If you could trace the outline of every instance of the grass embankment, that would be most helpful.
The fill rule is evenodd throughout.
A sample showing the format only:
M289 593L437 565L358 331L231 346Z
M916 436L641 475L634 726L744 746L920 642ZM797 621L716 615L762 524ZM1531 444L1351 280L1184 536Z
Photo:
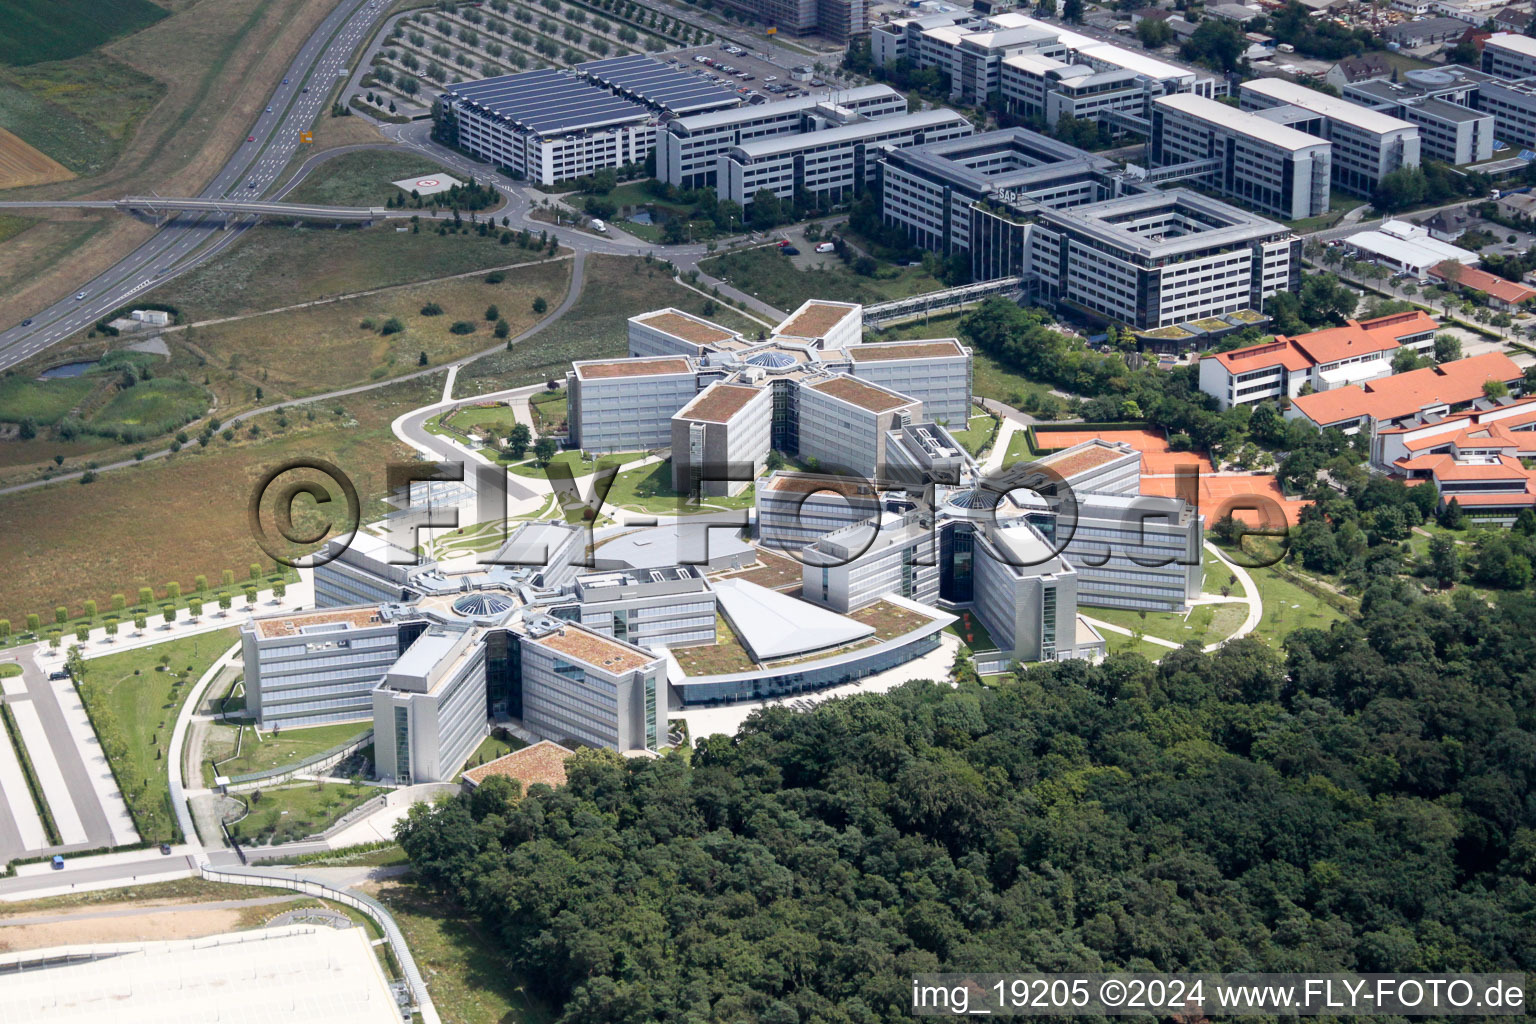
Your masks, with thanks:
M84 677L76 686L143 842L175 842L182 838L170 807L166 754L177 714L191 688L213 662L239 638L235 629L212 632L86 660Z
M783 255L777 246L770 245L725 254L700 261L700 272L724 281L786 312L792 311L810 298L872 304L942 289L945 285L920 268L884 266L872 277L857 275L833 254L826 254L804 270L798 269L791 258Z
M554 1018L551 1010L529 995L523 980L498 952L495 939L481 932L472 915L413 882L393 881L377 889L375 896L388 908L402 932L438 1009L451 1024L544 1024Z
M599 255L586 258L583 292L567 314L511 350L491 354L466 366L456 378L455 395L464 396L562 378L573 360L622 357L628 354L626 318L648 311L669 306L712 319L726 327L751 332L753 337L760 328L722 305L674 282L663 264L637 257ZM549 297L551 310L563 299L563 293Z
M277 845L300 840L324 830L353 808L372 797L382 795L386 790L362 785L302 782L243 794L249 806L249 814L230 827L230 833L242 842L260 845Z
M184 591L198 573L217 581L222 570L232 567L240 577L249 563L272 564L251 537L246 504L258 479L272 467L302 456L326 459L351 477L360 495L364 523L383 513L385 465L390 461L412 458L413 453L394 438L389 425L396 416L437 399L443 380L439 373L312 407L312 420L303 409L289 410L281 427L278 413L257 417L258 438L243 427L227 441L220 435L205 449L194 444L168 459L102 474L89 486L71 482L0 496L0 533L7 537L6 586L0 589L0 614L18 630L28 612L41 612L60 604L76 610L88 598L108 608L113 592L133 596L141 585L161 589L167 579L182 580ZM99 509L111 508L116 522L145 524L132 537L103 535ZM283 482L306 475L291 474Z
M278 732L260 732L253 726L241 726L243 734L238 743L240 755L217 762L218 774L230 777L285 767L325 751L371 729L371 721L360 720L352 722L284 729Z
M387 201L410 197L392 183L397 180L442 176L463 180L457 174L419 154L403 150L396 152L381 150L342 154L318 166L285 198L289 201L347 206L384 206Z
M995 437L999 428L998 420L989 414L970 416L967 428L962 430L949 430L950 434L975 458Z

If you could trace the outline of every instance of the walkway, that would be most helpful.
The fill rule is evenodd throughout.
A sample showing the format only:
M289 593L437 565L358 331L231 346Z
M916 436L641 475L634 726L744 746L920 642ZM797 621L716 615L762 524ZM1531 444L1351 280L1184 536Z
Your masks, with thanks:
M1205 542L1204 548L1226 566L1238 579L1244 589L1244 597L1229 597L1204 594L1190 601L1191 608L1202 605L1240 603L1246 604L1248 609L1245 619L1232 634L1215 642L1207 644L1201 649L1206 653L1214 652L1231 641L1247 636L1256 629L1262 617L1262 600L1259 596L1255 582L1245 568L1232 562L1213 543ZM1136 636L1135 630L1096 618L1080 609L1081 617L1097 629L1127 636ZM1158 646L1176 650L1183 644L1143 632L1140 639Z

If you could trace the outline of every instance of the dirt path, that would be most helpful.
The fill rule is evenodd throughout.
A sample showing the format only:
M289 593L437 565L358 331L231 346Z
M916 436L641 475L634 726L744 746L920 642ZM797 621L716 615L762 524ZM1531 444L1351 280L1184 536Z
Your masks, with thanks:
M0 952L79 944L194 938L236 930L243 925L248 908L286 904L300 898L296 893L270 897L152 906L140 903L109 905L82 910L70 910L0 919Z

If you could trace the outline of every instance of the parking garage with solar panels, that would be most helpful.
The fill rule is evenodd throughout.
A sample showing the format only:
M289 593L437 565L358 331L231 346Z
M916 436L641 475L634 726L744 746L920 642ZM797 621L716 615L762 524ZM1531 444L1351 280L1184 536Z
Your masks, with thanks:
M680 116L741 106L744 98L735 91L718 86L649 56L637 54L592 61L577 65L577 69L593 81L607 86L620 95L629 97L654 109Z

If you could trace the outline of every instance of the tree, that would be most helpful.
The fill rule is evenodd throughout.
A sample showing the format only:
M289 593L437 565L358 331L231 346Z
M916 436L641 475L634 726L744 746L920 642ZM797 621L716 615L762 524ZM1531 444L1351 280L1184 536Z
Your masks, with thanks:
M173 601L179 600L182 595L180 583L173 581L166 583L166 595L168 599Z
M404 322L397 317L390 317L383 322L379 328L379 332L382 336L386 336L403 332L405 328Z
M532 438L530 429L526 424L516 423L508 432L506 439L505 451L508 456L514 459L522 459L525 455Z
M1482 387L1482 391L1485 397L1495 399L1509 396L1509 386L1503 381L1490 378L1483 383Z
M0 619L0 639L8 639L11 635L11 624L9 619Z
M539 466L546 466L558 451L558 442L552 437L545 436L538 439L534 445L534 453Z
M221 579L224 586L234 585L235 577L233 570L226 569L221 572Z
M1327 323L1342 324L1354 314L1358 299L1357 294L1330 272L1308 276L1304 279L1300 292L1300 312L1302 319L1315 326Z
M1081 24L1084 12L1083 5L1083 0L1064 0L1062 11L1062 19L1069 24Z
M154 597L152 588L146 586L138 588L138 599L137 603L140 605L148 605L153 601Z
M1227 72L1236 71L1248 44L1242 30L1234 23L1214 18L1208 18L1201 21L1195 31L1180 49L1184 59L1200 63L1216 71Z
M253 606L257 603L258 595L257 588L253 587L246 587L243 592L247 606Z
M148 619L146 615L142 614L136 614L133 619L136 631L142 632L147 626Z
M1457 498L1453 496L1441 509L1438 516L1438 524L1443 528L1455 530L1465 529L1465 515Z
M68 612L66 606L57 606L54 611L55 619L55 623L62 624L68 621Z
M1391 369L1393 374L1405 373L1429 364L1411 348L1401 347L1394 353L1391 362Z
M493 332L494 336L498 339L506 340L510 335L510 326L508 322L505 318L497 319Z
M1373 195L1373 206L1386 213L1399 211L1418 204L1424 200L1428 189L1428 181L1423 171L1416 167L1403 167L1386 174L1381 178Z
M187 606L189 617L195 619L200 617L203 609L203 601L194 598L187 601Z
M218 603L221 611L226 612L232 607L233 600L231 594L227 593L221 593L218 599Z
M259 580L261 576L261 566L257 563L250 563L248 566L248 578L254 581Z
M1435 362L1441 363L1453 361L1462 358L1462 344L1457 337L1449 333L1443 332L1435 336L1433 349Z
M487 306L484 315L484 319L488 322L494 322L501 318L498 307L494 304Z
M749 213L753 226L759 229L771 228L783 222L784 218L783 202L775 191L766 187L759 190L754 194Z
M532 303L532 310L536 315L543 316L546 312L548 308L547 302L543 296L536 296Z
M273 594L276 600L280 602L286 597L286 582L279 581L273 584Z
M86 600L83 604L85 618L94 620L97 615L98 609L97 602L93 600Z
M26 627L29 632L35 633L40 627L40 616L36 613L28 613L26 616Z
M1149 49L1158 49L1173 40L1173 30L1167 25L1166 21L1148 18L1144 18L1136 25L1136 33L1143 46Z

